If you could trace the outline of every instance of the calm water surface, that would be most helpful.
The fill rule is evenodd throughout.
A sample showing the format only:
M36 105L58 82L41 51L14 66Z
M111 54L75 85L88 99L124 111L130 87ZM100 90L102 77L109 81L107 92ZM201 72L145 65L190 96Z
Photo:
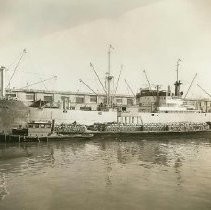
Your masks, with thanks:
M99 210L107 209L111 210L148 209L188 209L192 210L197 209L211 209L211 136L202 137L198 135L197 137L185 136L146 137L142 138L138 137L118 137L96 138L90 141L78 141L22 144L0 144L0 209L4 210L11 209L45 209L78 209Z

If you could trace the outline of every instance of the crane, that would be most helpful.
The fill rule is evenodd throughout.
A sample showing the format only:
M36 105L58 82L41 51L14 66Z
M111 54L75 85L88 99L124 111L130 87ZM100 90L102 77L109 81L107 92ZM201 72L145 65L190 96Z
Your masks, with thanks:
M145 76L148 83L149 88L151 91L151 85L148 78L147 74L145 70L143 70L143 72Z
M8 84L6 88L10 88L11 81L13 78L21 62L21 61L26 53L27 53L26 49L23 49L23 50L19 59L14 69L13 73L10 78Z
M145 70L143 70L143 72L145 75L146 79L148 83L149 89L151 92L152 88L151 90L151 85L148 78L147 74ZM154 93L153 95L154 100L155 98ZM153 93L153 92L152 91L152 93Z
M99 76L95 70L95 69L92 63L90 61L90 66L94 72L96 76L102 87L104 92L105 92L106 95L107 93L104 86L101 81L99 77Z
M21 88L22 89L28 88L28 87L42 83L53 79L57 79L57 76L53 76L47 79L43 80L30 84L27 85Z
M184 98L184 100L187 96L193 84L193 83L195 80L197 76L197 72L192 80L190 85Z
M82 83L95 94L98 95L94 90L81 79L78 80Z
M129 84L128 83L126 79L125 78L125 82L127 86L130 90L134 97L136 97L136 96L133 91Z
M210 94L205 90L198 84L196 85L205 93L210 97L211 97L211 94Z
M116 86L114 94L116 94L117 91L120 78L123 68L123 65L121 65L121 67L120 72L118 77Z

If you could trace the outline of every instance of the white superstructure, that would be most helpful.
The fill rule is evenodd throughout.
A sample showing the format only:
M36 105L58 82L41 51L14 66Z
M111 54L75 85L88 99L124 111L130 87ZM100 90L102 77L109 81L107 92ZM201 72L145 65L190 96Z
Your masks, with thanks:
M199 110L195 110L195 107L194 106L186 105L184 104L184 100L182 98L167 96L166 99L165 104L164 104L161 106L157 108L158 112L166 112L164 113L171 112L195 112L193 113L198 112L202 112Z
M29 121L48 121L55 120L55 124L59 124L63 123L68 124L75 122L79 124L87 125L91 125L95 123L100 123L117 122L117 111L112 109L107 111L92 111L72 110L66 110L65 113L62 109L58 109L46 108L42 109L29 107L29 117L30 115Z
M157 112L151 112L153 113L145 112L139 112L138 109L139 108L131 109L127 112L120 112L118 115L118 122L129 124L140 124L159 123L163 124L168 123L176 123L183 122L198 123L211 122L211 113L204 113L199 110L194 109L194 107L185 105L183 99L175 97L166 97L166 103L163 105L157 108Z

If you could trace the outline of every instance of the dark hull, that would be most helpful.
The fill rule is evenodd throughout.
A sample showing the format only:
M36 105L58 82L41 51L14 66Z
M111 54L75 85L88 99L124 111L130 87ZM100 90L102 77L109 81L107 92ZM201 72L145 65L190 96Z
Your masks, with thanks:
M0 134L0 143L11 143L20 142L18 143L25 142L38 142L45 141L43 142L54 141L63 141L78 140L88 140L92 138L93 138L94 135L90 134L74 134L58 136L45 136L39 137L33 136L35 137L30 136L14 135L12 135Z
M28 119L29 115L29 111L28 107L24 105L24 103L20 101L10 100L0 100L0 132L8 133L11 132L12 128L17 128L20 126L24 126L26 123Z

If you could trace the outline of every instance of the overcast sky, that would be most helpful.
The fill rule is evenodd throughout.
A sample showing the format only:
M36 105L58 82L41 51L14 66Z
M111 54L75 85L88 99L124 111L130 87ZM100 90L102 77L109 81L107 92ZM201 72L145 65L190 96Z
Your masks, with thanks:
M189 97L207 97L196 85L198 83L211 94L211 85L210 81L211 75L211 2L206 0L92 0L19 0L0 0L0 65L4 65L11 70L6 72L6 79L8 80L23 49L27 48L27 52L11 83L12 87L23 87L28 84L47 79L56 74L58 79L31 87L75 91L90 91L78 81L82 79L96 91L103 92L101 88L89 66L89 62L93 63L102 80L104 79L107 68L107 55L108 45L112 44L114 48L111 59L111 71L117 81L121 65L124 66L119 85L118 93L129 93L124 81L125 77L135 92L142 87L146 87L147 82L142 71L145 69L152 84L160 84L164 90L168 84L172 85L176 78L176 63L178 58L182 58L180 77L183 83L183 90L186 91L194 75L198 72L198 76L190 92Z

